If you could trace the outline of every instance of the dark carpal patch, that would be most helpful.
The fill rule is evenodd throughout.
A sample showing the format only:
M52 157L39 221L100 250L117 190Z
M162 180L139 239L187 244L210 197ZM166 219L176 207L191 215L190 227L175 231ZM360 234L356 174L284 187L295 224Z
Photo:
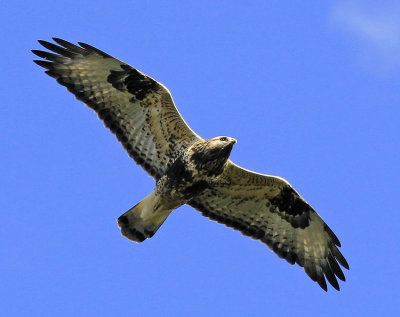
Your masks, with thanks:
M158 88L157 82L145 75L127 65L123 64L119 66L123 69L121 71L117 71L111 70L110 74L107 78L107 81L112 84L113 87L123 92L127 91L133 95L135 99L140 101L144 99L150 93L155 92Z
M304 228L309 225L309 216L312 211L311 207L291 188L291 187L287 186L282 189L281 193L274 197L270 199L270 203L279 210L269 209L273 212L278 212L281 217L289 222L293 227L298 228L296 227Z
M278 207L280 211L284 212L293 216L300 215L304 213L304 212L308 212L310 208L308 204L297 195L290 187L287 186L282 189L281 193L270 200L272 204Z

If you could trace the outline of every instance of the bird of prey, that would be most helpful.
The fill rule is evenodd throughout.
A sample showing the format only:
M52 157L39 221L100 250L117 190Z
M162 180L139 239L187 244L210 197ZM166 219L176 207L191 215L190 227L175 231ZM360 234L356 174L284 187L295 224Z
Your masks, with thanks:
M340 242L334 233L314 210L293 188L285 179L254 172L241 167L232 162L229 157L236 140L225 135L204 140L190 128L179 113L168 89L162 84L127 64L90 45L78 42L79 46L58 38L52 38L58 45L42 40L38 42L50 51L31 50L43 60L34 60L37 64L45 68L48 75L54 78L88 106L93 109L104 123L116 136L130 156L156 180L155 189L145 198L118 218L118 223L124 236L133 241L140 242L152 237L173 210L184 204L191 206L200 211L203 215L264 243L279 256L291 264L296 263L304 268L305 272L326 291L326 278L335 289L339 290L338 278L345 282L345 277L339 265L349 270L348 263L338 249Z

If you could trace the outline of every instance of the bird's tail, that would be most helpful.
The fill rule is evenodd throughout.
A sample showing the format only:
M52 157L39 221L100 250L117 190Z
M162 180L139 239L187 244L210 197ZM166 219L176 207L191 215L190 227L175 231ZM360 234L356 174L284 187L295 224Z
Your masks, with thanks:
M155 190L136 205L130 209L118 218L118 224L121 229L122 235L135 242L141 242L148 238L152 237L163 223L172 211L173 210L162 210L157 204L157 200L155 197Z

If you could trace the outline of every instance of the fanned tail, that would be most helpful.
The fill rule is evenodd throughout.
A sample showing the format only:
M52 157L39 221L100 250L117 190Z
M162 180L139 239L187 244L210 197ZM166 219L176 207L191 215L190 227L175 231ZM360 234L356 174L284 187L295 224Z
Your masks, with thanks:
M122 235L135 242L141 242L148 238L152 237L170 214L172 210L160 210L156 204L155 193L153 190L153 192L136 205L130 209L118 218L118 224L121 229Z

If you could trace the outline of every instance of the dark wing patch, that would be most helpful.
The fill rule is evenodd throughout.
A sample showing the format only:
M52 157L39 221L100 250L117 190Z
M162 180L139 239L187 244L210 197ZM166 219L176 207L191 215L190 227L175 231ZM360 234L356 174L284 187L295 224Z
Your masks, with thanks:
M309 216L313 209L289 186L284 186L279 194L269 199L266 204L277 208L279 215L284 219L291 223L292 226L296 228L298 227L303 228L307 227L309 224ZM271 210L275 210L272 207Z
M112 84L112 86L122 92L128 92L132 94L134 99L131 99L131 102L135 102L137 100L142 101L147 96L152 93L156 93L159 88L157 82L149 77L142 74L136 70L126 65L121 65L122 71L117 71L111 70L110 74L107 79L108 82Z
M44 59L34 61L39 65L47 69L46 73L54 78L87 105L95 111L105 124L117 137L132 158L156 179L160 178L168 167L181 153L186 148L195 141L201 139L198 135L193 132L180 115L167 88L153 79L125 63L118 60L104 52L87 44L79 42L79 46L54 37L55 42L59 45L40 40L41 45L53 52L33 50L34 54Z
M335 289L340 290L336 277L344 281L345 277L338 263L349 270L347 262L337 247L341 244L336 236L320 217L297 193L285 180L277 177L255 173L241 168L229 161L228 165L217 184L205 190L188 203L209 218L241 232L268 245L278 256L285 259L291 264L297 263L304 268L305 272L325 290L327 290L326 279Z

